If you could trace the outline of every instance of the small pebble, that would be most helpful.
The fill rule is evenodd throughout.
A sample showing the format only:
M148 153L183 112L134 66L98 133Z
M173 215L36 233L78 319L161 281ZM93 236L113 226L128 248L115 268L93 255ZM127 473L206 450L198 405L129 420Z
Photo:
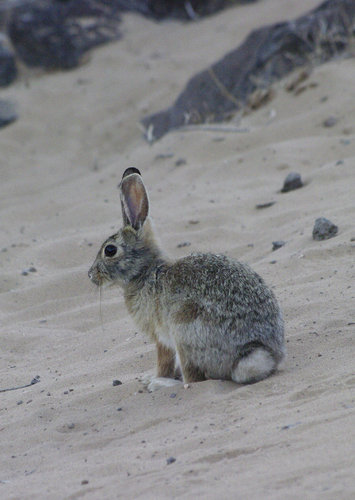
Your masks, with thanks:
M336 236L338 232L338 227L333 223L329 220L323 217L321 217L316 219L314 226L312 235L314 240L318 240L318 241L322 240L329 239Z
M168 459L167 457L167 465L169 465L175 462L176 460L177 459L173 457L169 457Z
M274 251L280 248L286 244L286 242L282 240L278 240L280 241L273 241L272 244L272 251Z
M335 126L338 121L338 119L337 118L333 116L330 116L323 121L323 126L329 128Z
M89 484L89 481L87 480L82 480L81 483L81 485L85 485Z
M175 393L171 393L170 395L170 399L171 397L173 399L174 397L175 399L177 394Z
M172 153L160 153L155 156L155 160L162 160L170 158L171 158L175 155Z
M68 423L68 429L74 429L75 428L75 424L74 423L70 423L69 425Z
M262 204L257 204L255 208L258 209L264 209L272 206L277 202L275 201L268 201L270 202L260 203Z
M175 165L176 166L181 166L186 165L187 162L186 159L182 158L180 158L176 160Z
M303 185L300 174L295 172L290 172L287 176L284 182L283 188L282 188L281 192L285 193L302 187Z
M177 248L181 248L190 246L191 244L191 243L187 241L185 242L179 243L177 246Z
M112 384L113 386L117 386L122 385L122 382L121 381L116 379L117 380L113 380Z

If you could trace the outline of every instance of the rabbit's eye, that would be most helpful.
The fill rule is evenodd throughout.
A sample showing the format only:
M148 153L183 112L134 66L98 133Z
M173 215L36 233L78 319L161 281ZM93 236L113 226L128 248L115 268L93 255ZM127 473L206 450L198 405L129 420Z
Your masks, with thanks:
M117 247L114 245L110 244L106 246L104 250L105 256L109 257L113 257L117 252Z

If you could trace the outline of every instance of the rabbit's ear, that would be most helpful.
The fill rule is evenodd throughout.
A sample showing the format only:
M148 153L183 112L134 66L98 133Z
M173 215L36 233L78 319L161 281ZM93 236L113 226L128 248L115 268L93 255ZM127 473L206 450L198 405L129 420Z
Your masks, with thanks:
M131 167L125 171L120 186L120 192L123 220L125 225L130 225L136 230L140 229L144 223L148 215L149 209L149 205L148 196L140 174L139 170L133 167Z

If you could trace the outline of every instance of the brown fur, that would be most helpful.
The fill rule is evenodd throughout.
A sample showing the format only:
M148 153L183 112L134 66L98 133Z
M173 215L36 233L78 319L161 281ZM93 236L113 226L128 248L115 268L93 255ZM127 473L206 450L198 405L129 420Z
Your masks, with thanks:
M196 320L199 316L201 311L199 305L192 301L186 301L178 310L174 315L174 319L176 323L181 324L188 323L186 324L191 323Z
M162 344L158 341L156 342L157 350L157 377L163 377L174 378L175 374L175 352Z

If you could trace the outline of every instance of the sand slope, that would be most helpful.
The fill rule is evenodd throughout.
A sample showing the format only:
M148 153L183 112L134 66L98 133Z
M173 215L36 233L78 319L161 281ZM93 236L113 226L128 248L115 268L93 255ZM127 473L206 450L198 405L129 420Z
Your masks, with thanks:
M248 130L242 134L220 130L171 133L151 147L143 141L137 124L142 116L170 104L190 76L236 46L251 29L265 23L295 17L318 2L269 0L224 12L194 25L171 22L160 25L132 15L125 16L122 41L96 51L88 63L74 72L40 75L23 71L21 80L0 95L17 100L21 119L1 132L1 205L0 389L25 384L38 374L41 382L28 388L0 394L0 495L2 499L223 498L300 498L351 499L355 493L354 458L355 372L354 368L355 182L355 65L352 59L333 62L315 69L299 96L288 93L282 84L275 86L276 96L267 106L241 119L239 126ZM155 367L154 347L133 327L118 289L105 290L102 302L103 325L100 321L98 293L86 276L102 240L120 226L121 219L116 186L124 169L131 164L141 169L150 193L152 214L164 248L176 258L194 250L223 252L250 263L274 289L285 313L288 355L284 370L259 384L241 387L226 382L208 381L173 391L168 389L149 395L137 379ZM312 225L317 217L326 216L339 226L339 236L323 242L312 241ZM288 172L299 171L306 184L303 188L283 195L279 191ZM338 118L335 126L327 129L321 123L330 116ZM271 251L273 240L286 240L286 245L275 252ZM257 203L277 201L271 208L255 210ZM114 378L123 381L121 386L112 387ZM32 266L36 271L21 275ZM176 167L179 158L187 162ZM177 248L184 241L191 246Z

